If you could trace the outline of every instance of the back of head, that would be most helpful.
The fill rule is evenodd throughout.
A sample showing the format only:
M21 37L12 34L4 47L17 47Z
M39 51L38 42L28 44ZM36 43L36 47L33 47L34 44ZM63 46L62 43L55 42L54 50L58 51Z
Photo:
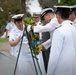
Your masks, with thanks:
M54 6L56 9L56 14L58 14L62 17L61 18L65 20L69 18L70 14L70 7L68 6Z
M71 12L74 12L76 16L76 5L72 5L74 6L70 6L71 10Z

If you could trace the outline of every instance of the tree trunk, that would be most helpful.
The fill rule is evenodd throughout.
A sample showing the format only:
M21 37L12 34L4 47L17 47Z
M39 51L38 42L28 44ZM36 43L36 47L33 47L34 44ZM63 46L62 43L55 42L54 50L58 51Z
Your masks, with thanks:
M2 26L0 29L0 37L4 34L5 30L5 26Z
M26 6L26 2L25 4L26 0L21 0L22 7L22 11L23 11L25 17L27 17Z

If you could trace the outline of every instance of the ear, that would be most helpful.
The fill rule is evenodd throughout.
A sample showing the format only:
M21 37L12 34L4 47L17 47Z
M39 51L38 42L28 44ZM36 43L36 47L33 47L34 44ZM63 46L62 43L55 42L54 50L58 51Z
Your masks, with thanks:
M61 16L59 14L59 19L61 19Z
M72 11L72 15L75 15L74 11L73 13Z

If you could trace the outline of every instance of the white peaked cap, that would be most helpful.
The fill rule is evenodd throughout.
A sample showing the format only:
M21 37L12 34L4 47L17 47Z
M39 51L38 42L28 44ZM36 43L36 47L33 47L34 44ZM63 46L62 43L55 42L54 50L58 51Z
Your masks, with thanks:
M54 12L53 8L46 8L42 10L41 13L42 14L45 12L49 11Z
M70 6L70 8L76 8L76 5L72 5L74 6Z
M54 10L51 8L46 8L42 10L41 13L41 20L43 20L44 15L45 15L50 12L53 13L54 13Z
M53 6L56 8L71 8L68 6Z
M11 18L17 19L19 16L21 18L25 15L23 14L19 14L15 15Z

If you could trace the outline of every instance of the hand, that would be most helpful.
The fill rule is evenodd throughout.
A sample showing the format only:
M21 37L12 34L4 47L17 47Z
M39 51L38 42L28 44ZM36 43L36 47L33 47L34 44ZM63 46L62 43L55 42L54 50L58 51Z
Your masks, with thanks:
M29 25L28 24L27 29L28 32L31 31L31 25Z
M21 38L20 34L17 40L18 44L20 42Z
M16 39L18 40L15 40L9 41L11 46L16 46L20 41L21 40L21 36L20 36Z
M39 49L39 53L42 49L43 45L41 44L40 44L36 47Z

